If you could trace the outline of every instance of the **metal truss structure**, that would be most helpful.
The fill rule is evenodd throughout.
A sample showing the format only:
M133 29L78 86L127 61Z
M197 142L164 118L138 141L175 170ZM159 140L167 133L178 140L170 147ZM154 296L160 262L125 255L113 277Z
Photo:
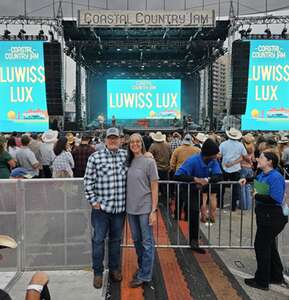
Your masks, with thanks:
M284 25L289 24L289 15L276 16L272 15L267 15L263 16L243 16L237 17L237 16L233 18L231 24L232 24L232 28L231 32L238 31L239 28L245 25L263 25L278 24L282 24Z
M62 35L62 19L60 18L40 17L27 17L23 16L19 15L21 16L0 16L0 25L6 25L4 26L13 25L19 25L23 26L28 25L33 25L48 26L54 29L58 34Z

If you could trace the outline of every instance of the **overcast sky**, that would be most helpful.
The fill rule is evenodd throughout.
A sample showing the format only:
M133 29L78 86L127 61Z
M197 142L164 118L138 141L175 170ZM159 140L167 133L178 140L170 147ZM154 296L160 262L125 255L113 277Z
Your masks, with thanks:
M62 4L64 15L69 17L77 15L77 10L81 8L87 8L89 4L90 8L104 8L105 10L107 3L109 9L157 9L183 9L184 7L189 8L202 8L203 1L205 5L205 8L215 9L218 16L218 0L69 0L63 0ZM26 10L28 15L41 16L53 16L53 5L56 13L60 1L52 0L0 0L0 15L5 16L15 16L24 14L24 4L26 1ZM234 0L234 4L235 12L237 12L238 2L239 4L239 13L244 14L260 12L265 12L266 0ZM289 8L289 4L288 0L267 0L268 11L283 8ZM221 10L221 16L228 15L229 12L230 0L221 0L220 4Z

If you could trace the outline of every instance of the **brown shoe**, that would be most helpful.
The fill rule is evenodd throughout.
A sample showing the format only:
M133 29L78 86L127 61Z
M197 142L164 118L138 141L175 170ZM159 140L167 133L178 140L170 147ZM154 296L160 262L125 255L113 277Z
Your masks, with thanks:
M135 278L130 282L129 286L132 288L137 288L143 286L144 282L142 280Z
M110 272L110 279L114 282L120 282L122 280L122 276L120 271L114 271Z
M94 288L98 289L102 288L103 279L102 276L98 275L94 275L93 284Z

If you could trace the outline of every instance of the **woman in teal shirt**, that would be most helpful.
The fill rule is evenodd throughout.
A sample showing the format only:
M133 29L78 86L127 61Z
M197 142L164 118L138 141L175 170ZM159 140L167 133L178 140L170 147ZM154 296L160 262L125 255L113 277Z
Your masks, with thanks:
M15 167L16 163L15 162L11 156L6 150L5 152L5 145L6 141L4 137L2 136L0 136L0 179L6 179L10 177L10 170Z
M256 178L258 182L266 184L264 191L268 190L262 194L255 191L254 198L255 196L256 208L255 208L257 228L254 245L257 263L257 270L254 278L245 279L245 283L252 287L264 290L269 290L269 283L280 284L284 283L283 272L283 268L276 244L276 236L283 230L289 218L284 216L282 210L282 203L285 192L285 182L284 178L276 169L279 161L278 157L274 152L264 151L257 160L258 162L258 168L262 171ZM241 179L240 184L246 184L246 179Z

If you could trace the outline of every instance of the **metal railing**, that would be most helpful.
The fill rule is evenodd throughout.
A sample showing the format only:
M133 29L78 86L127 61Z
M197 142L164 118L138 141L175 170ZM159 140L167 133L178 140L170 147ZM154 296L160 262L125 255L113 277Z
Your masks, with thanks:
M1 234L9 234L17 240L18 246L17 251L5 251L5 258L1 263L1 270L19 272L29 270L81 269L90 265L91 259L91 241L90 208L84 196L83 180L75 178L62 179L46 179L0 180L0 222ZM249 210L242 209L232 212L233 203L232 198L236 182L223 182L217 186L208 185L208 192L209 198L207 210L211 210L213 202L211 198L213 194L217 194L219 206L216 210L214 223L209 218L207 223L199 222L198 234L202 237L200 247L207 248L233 248L252 249L255 232L254 200ZM157 247L169 247L188 248L190 239L188 225L191 220L192 215L188 214L186 222L183 214L178 212L190 211L192 204L191 198L197 194L197 208L203 200L200 192L192 189L189 184L174 181L160 182L160 191L158 219L154 229L154 233ZM286 272L289 273L289 241L288 236L289 230L288 225L279 236L279 249ZM127 224L124 231L123 246L132 246ZM287 180L286 188L289 192L289 184Z

